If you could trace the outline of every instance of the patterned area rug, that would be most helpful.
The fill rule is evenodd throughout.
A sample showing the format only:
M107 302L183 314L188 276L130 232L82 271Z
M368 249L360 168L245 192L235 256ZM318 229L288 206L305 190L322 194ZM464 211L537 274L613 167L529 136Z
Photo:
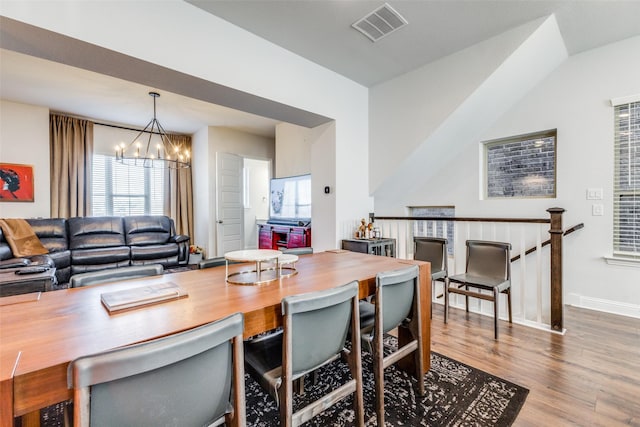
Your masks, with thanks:
M431 352L431 368L425 377L425 396L419 396L416 391L416 379L392 366L385 370L385 425L393 426L510 426L516 418L528 394L527 389L436 353ZM248 374L245 379L246 391L247 426L270 427L280 425L278 411L274 400ZM343 362L337 362L318 371L320 381L314 386L309 378L305 383L305 395L295 395L294 410L341 384L350 378L348 367ZM354 425L353 399L349 397L306 423L305 426L325 426L338 427ZM365 413L365 426L376 426L376 417L374 407L374 385L370 355L363 352L363 370ZM63 426L62 410L65 404L58 404L42 410L41 422L43 427Z
M431 368L425 377L425 396L419 396L416 390L416 381L410 375L391 366L385 370L385 426L511 426L523 405L528 393L527 389L436 353L431 352ZM247 422L248 426L267 427L279 425L278 410L273 399L261 389L260 385L247 376L246 380L247 410ZM305 394L294 397L294 411L341 384L350 377L348 367L343 363L336 363L318 371L320 380L315 386L309 378L305 383ZM352 398L348 398L308 422L304 426L355 426ZM363 353L363 370L365 413L365 426L376 426L376 419L374 404L374 384L370 354Z

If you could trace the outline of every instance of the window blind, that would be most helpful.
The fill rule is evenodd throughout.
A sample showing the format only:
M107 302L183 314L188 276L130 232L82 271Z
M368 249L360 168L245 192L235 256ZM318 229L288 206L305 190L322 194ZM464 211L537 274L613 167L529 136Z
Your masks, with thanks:
M613 236L614 254L627 257L640 258L640 102L632 102L624 104L614 106L614 145L615 155L614 178L614 231Z
M148 168L137 166L124 165L116 161L114 156L95 154L93 158L93 186L92 191L93 209L92 216L164 215L164 189L166 169L157 168Z

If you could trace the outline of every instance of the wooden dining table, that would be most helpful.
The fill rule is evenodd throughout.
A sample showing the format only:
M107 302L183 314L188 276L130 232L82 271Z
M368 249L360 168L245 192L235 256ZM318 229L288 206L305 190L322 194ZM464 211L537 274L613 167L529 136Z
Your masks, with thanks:
M419 266L421 290L423 344L425 371L429 370L430 334L429 306L431 301L430 264L426 262L371 255L340 250L336 250L300 256L296 267L299 274L262 285L242 285L230 284L225 281L225 266L168 274L140 279L134 279L87 287L44 292L37 298L0 298L0 427L13 426L14 417L30 414L32 419L40 408L70 399L73 391L67 388L67 368L70 362L79 357L165 336L193 328L222 318L236 312L244 312L244 336L249 337L282 325L280 302L286 296L335 287L357 279L359 283L361 299L375 293L375 277L377 273L415 265ZM170 282L178 285L188 293L187 297L111 313L101 303L101 294L121 290ZM235 269L250 266L234 265Z

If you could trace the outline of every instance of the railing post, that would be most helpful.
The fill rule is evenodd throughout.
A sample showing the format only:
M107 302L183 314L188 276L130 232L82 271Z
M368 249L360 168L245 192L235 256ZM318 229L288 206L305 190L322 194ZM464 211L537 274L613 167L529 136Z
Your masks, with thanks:
M551 258L550 263L550 300L551 317L550 322L552 330L563 331L563 298L562 275L562 267L563 263L562 256L562 241L563 237L562 220L562 215L565 210L561 208L551 208L546 211L550 213L550 254Z

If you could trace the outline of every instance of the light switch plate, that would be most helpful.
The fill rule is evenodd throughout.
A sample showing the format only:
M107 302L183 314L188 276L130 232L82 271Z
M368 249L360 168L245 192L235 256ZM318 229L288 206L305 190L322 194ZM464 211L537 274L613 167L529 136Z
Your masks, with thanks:
M602 200L603 198L603 189L601 188L590 188L588 189L587 190L587 200Z
M604 208L603 204L593 204L592 207L592 216L603 216L604 214Z

